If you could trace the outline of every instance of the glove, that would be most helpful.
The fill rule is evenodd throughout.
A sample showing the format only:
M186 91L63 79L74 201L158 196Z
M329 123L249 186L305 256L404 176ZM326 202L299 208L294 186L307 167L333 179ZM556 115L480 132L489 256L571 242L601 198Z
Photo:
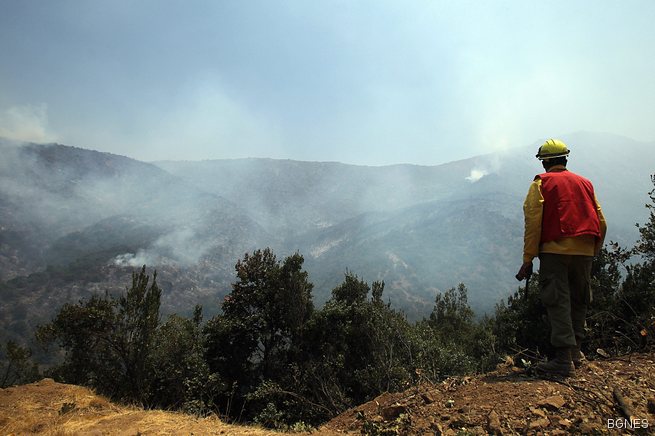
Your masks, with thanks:
M533 270L533 265L531 261L523 263L515 277L516 277L517 280L521 281L528 278L528 276L532 274Z

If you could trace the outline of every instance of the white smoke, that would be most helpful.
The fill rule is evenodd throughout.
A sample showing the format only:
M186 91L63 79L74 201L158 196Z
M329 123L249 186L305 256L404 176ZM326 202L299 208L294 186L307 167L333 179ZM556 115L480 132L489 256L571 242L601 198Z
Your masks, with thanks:
M472 183L474 183L478 181L484 177L485 176L489 174L487 170L485 169L484 169L475 168L470 171L470 175L465 178L467 180Z
M120 267L140 267L144 265L157 265L161 263L159 256L154 256L145 250L141 249L134 253L126 253L117 255L113 260L113 264Z
M194 231L189 228L182 228L161 236L149 247L145 249L140 249L135 253L124 253L116 256L112 261L114 265L122 267L139 267L143 265L154 266L169 264L188 266L198 263L203 255L211 248L211 241L199 241Z
M13 106L0 112L0 137L6 138L19 141L34 142L54 142L56 137L48 128L47 105L43 103L38 105Z
M172 257L175 262L186 266L196 264L211 246L211 241L199 241L196 233L192 228L184 227L176 230L160 237L153 245L153 250L158 253L168 254L168 257Z
M469 174L470 175L464 178L471 183L476 183L484 177L491 174L500 172L502 165L502 157L506 155L510 151L499 149L491 154L476 159L475 163Z

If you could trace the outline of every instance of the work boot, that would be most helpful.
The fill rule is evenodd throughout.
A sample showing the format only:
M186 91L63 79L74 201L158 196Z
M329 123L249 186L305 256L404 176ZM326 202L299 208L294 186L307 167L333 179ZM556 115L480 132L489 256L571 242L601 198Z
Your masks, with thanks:
M539 375L553 375L567 377L574 376L575 372L575 368L571 358L570 348L566 347L561 348L556 348L554 358L546 362L536 365L535 370Z
M571 355L571 359L574 365L575 369L579 369L583 365L586 360L585 356L581 350L581 340L576 338L576 346L570 348Z

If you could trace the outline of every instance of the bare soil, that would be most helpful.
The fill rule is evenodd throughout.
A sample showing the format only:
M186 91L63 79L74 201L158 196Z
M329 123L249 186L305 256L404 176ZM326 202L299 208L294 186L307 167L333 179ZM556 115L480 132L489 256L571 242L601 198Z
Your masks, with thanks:
M516 367L510 359L495 371L481 376L450 378L439 384L424 383L401 393L385 393L374 400L344 413L327 423L323 430L385 435L438 435L495 434L512 435L516 434L555 435L582 434L655 434L655 352L589 362L576 371L576 376L568 379L539 379ZM626 423L631 424L633 428L625 429Z

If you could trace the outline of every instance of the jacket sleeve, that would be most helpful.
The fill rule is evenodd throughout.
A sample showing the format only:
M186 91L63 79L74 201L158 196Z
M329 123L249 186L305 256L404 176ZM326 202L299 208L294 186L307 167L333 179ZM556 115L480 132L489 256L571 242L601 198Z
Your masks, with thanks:
M598 255L600 251L604 244L604 240L606 235L607 229L607 224L599 202L595 197L596 208L600 224L600 231L601 235L599 239L596 240L595 249L595 255Z
M523 205L525 225L524 232L524 239L523 262L531 262L533 258L538 256L541 236L544 197L541 192L541 179L536 178L530 186Z

